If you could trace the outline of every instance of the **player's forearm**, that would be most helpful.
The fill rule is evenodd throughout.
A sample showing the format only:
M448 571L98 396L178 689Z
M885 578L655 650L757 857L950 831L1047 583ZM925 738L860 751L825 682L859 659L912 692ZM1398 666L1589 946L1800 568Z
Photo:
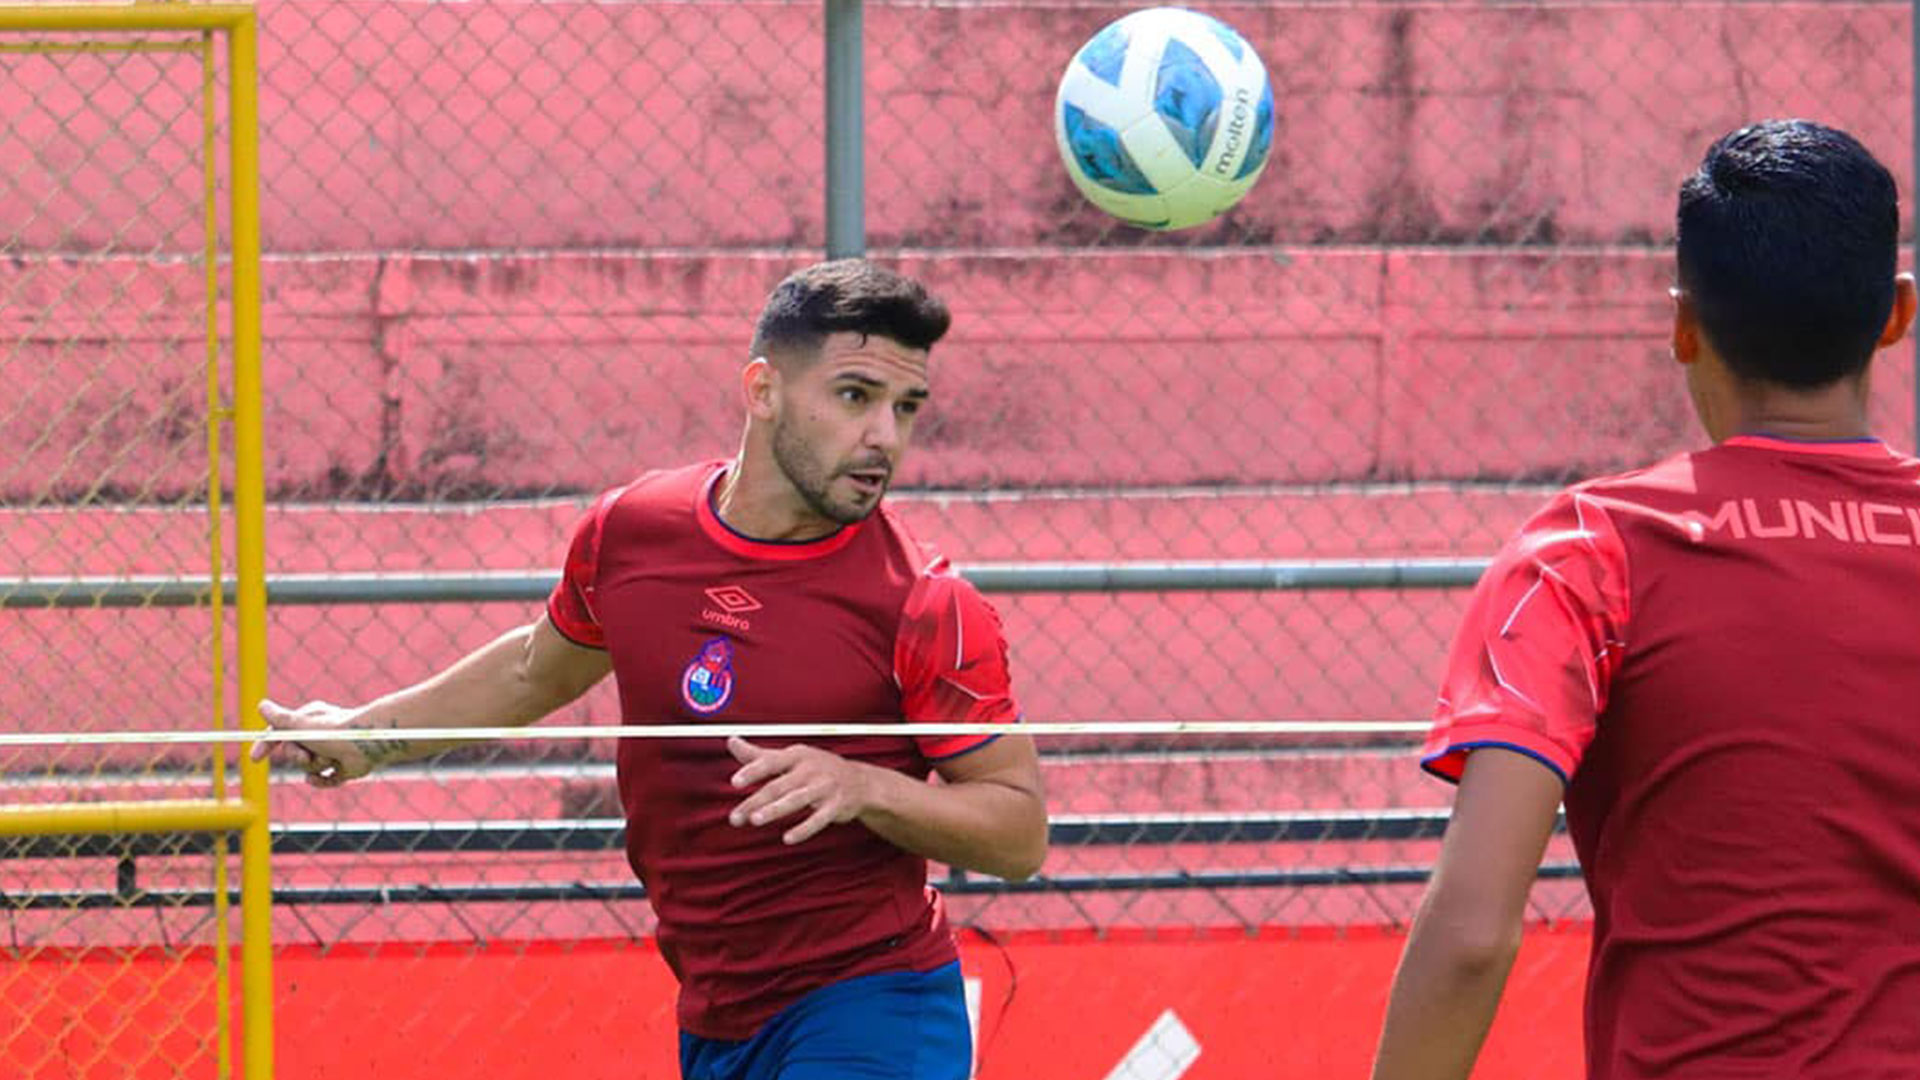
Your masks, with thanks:
M579 691L532 678L530 656L534 626L528 625L511 630L428 679L364 705L360 726L403 730L479 726L517 726L531 723L578 696ZM363 751L375 766L427 757L462 744L462 740L397 739L362 743Z
M993 781L932 784L889 770L875 768L873 790L859 820L878 835L901 848L940 863L1018 881L1033 876L1044 861L1047 845L1047 824L1044 803L1039 793Z
M1416 925L1395 979L1372 1075L1373 1080L1467 1080L1494 1017L1509 969L1517 952L1517 941L1480 946L1463 942L1421 919Z

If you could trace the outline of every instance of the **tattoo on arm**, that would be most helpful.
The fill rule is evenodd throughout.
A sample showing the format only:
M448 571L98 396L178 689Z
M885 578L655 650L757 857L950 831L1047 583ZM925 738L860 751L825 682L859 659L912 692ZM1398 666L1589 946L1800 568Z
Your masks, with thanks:
M405 756L409 748L407 740L372 740L361 743L361 751L371 767L378 767ZM389 720L379 726L391 729L398 728L397 721Z
M361 743L363 756L367 759L370 765L377 766L384 765L404 755L407 748L407 742L399 740L376 740Z

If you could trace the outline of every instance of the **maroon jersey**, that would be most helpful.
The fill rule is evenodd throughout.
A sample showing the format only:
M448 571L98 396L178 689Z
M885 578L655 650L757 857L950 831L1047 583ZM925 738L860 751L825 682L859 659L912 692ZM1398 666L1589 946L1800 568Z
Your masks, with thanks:
M886 509L817 541L766 543L733 533L712 509L713 494L727 464L712 462L646 476L602 496L577 529L547 614L563 636L610 653L625 723L1011 722L1017 720L999 619L976 590L915 541ZM740 1039L806 992L845 978L883 972L932 970L958 956L939 898L927 883L926 863L855 823L834 825L798 846L780 840L798 817L757 827L729 825L728 812L750 793L729 783L739 765L720 739L622 739L617 753L618 783L626 815L628 857L658 915L660 949L681 983L679 1022L684 1031L706 1038ZM817 740L824 748L854 760L926 778L931 762L975 749L993 737L869 737ZM758 744L778 747L799 740L765 739Z
M1585 1017L1591 1078L1908 1078L1920 1070L1920 463L1873 442L1799 443L1743 436L1644 470L1577 486L1552 501L1503 552L1477 589L1450 663L1426 762L1453 779L1472 748L1499 745L1533 756L1569 779L1567 822L1592 894L1595 924Z

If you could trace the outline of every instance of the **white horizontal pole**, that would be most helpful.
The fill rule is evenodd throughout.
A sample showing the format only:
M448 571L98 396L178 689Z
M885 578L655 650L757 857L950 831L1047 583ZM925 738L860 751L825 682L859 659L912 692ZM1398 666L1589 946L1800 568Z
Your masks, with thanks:
M1431 725L1421 722L1165 721L1090 721L1005 724L971 723L781 723L622 725L561 725L304 730L238 730L35 732L0 732L0 747L134 745L208 745L319 741L475 741L651 738L816 738L866 736L906 737L1020 734L1038 736L1091 735L1277 735L1284 736L1425 734Z

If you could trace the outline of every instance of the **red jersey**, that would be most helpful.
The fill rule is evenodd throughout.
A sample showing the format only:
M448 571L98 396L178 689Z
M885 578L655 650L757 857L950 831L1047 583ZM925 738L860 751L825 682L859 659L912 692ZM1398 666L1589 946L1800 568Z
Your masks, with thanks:
M1425 763L1455 780L1472 748L1499 745L1530 755L1568 779L1567 822L1592 896L1595 924L1585 1004L1590 1078L1908 1078L1920 1069L1920 525L1920 463L1872 442L1802 443L1746 436L1639 471L1580 485L1555 498L1505 549L1477 588L1449 664Z
M575 643L609 650L625 723L1011 722L1017 719L999 619L976 590L913 540L886 509L817 541L761 542L733 533L712 509L713 493L727 463L712 462L646 476L602 496L577 529L547 612L557 630ZM705 1038L742 1039L806 992L855 975L935 969L958 956L938 895L927 884L926 862L854 823L836 825L795 847L780 840L798 817L754 828L729 825L728 812L750 793L729 783L739 765L720 739L622 739L617 752L618 784L627 818L627 855L658 916L659 948L682 985L678 1013L681 1029ZM925 778L933 761L974 750L992 737L869 737L818 740L843 757ZM783 746L800 740L762 739L760 745Z

